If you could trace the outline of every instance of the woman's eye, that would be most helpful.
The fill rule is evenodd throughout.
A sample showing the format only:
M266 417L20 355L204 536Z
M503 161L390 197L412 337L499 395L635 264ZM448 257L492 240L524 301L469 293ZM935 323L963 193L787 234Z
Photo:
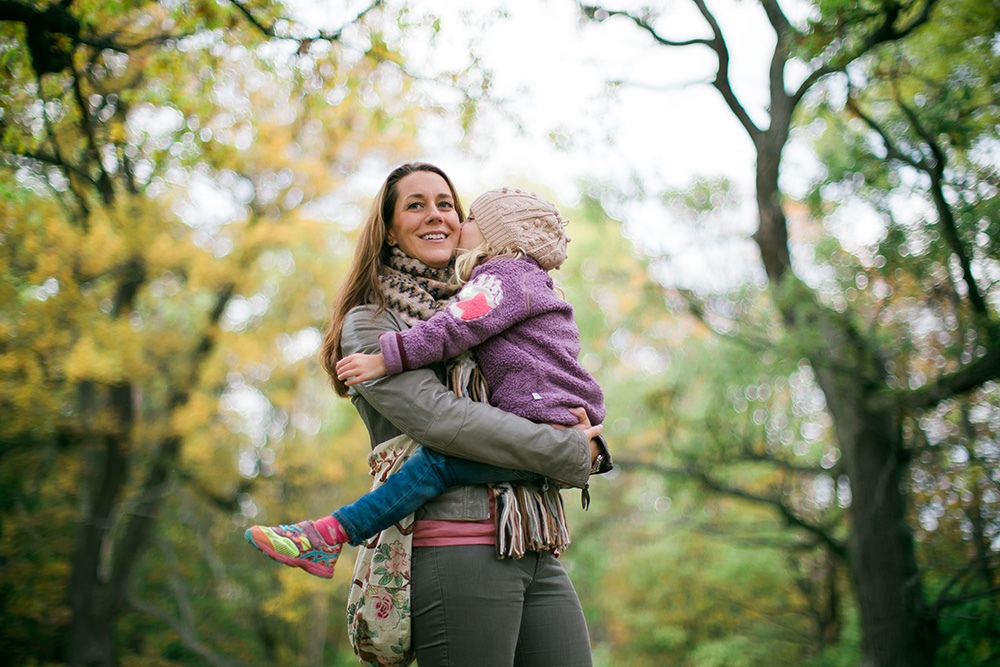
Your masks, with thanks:
M439 204L439 208L448 208L448 209L452 208L452 203L447 201L444 201Z

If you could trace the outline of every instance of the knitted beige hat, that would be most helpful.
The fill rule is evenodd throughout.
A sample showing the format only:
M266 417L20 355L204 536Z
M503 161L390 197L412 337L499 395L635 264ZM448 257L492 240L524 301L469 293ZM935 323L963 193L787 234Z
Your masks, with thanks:
M555 205L532 193L506 187L489 191L479 196L470 206L470 216L475 219L483 236L493 251L498 253L518 248L537 261L543 270L557 269L567 259L567 244L569 240L564 229L565 224Z

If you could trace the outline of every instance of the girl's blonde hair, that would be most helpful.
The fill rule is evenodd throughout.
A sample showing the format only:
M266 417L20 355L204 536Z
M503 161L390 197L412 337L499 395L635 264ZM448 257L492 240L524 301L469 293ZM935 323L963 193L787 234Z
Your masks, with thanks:
M500 258L523 259L529 256L526 252L518 248L512 248L499 252L494 252L487 241L476 247L468 250L460 250L455 260L454 275L455 282L460 286L468 282L474 269L482 262ZM554 283L553 290L559 298L565 300L565 292L559 285Z
M509 249L499 253L492 250L487 241L476 247L468 250L460 250L455 262L455 272L454 277L459 285L464 285L469 279L474 269L482 262L490 259L505 258L523 259L527 257L526 253L519 249Z

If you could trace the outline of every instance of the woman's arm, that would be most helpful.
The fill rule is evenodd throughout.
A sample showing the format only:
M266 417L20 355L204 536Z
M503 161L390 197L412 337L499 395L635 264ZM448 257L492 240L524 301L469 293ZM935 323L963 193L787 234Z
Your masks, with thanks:
M423 368L354 385L351 389L359 394L376 410L398 428L423 445L445 454L508 468L527 470L544 475L569 486L582 487L587 483L591 466L591 443L580 429L557 430L545 425L540 425L490 406L459 397L443 385L432 370ZM398 331L406 327L397 316L387 311L374 316L375 307L360 307L348 314L344 324L341 343L344 355L360 352L370 354L379 352L379 335L388 331Z

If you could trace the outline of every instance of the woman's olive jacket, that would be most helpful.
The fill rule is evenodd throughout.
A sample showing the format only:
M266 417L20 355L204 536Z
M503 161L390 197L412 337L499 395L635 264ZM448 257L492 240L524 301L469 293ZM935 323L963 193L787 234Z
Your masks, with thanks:
M580 429L559 429L537 424L485 404L458 397L444 385L444 365L436 365L357 384L350 388L350 397L368 429L373 447L404 432L422 445L445 454L507 468L526 470L543 475L564 485L583 488L587 485L591 469L589 441ZM406 330L408 325L392 311L377 312L376 306L359 306L350 311L345 320L341 336L342 354L364 353L373 354L380 352L378 337L384 332ZM480 520L489 517L488 493L484 485L454 487L426 504L417 513L417 519ZM612 467L603 438L604 461L599 473Z

